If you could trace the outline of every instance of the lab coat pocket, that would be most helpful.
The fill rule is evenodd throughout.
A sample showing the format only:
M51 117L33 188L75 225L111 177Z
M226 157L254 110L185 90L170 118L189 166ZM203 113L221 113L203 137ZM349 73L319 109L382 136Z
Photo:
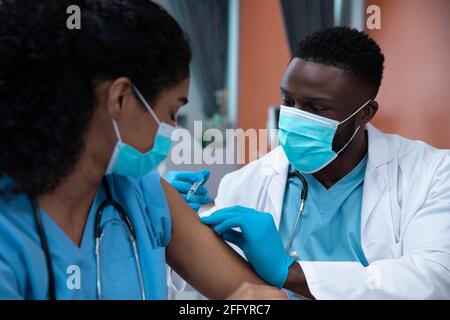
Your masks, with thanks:
M137 300L141 298L138 274L136 263L134 257L130 256L130 257L112 262L105 267L105 275L102 279L102 286L104 299L116 300Z

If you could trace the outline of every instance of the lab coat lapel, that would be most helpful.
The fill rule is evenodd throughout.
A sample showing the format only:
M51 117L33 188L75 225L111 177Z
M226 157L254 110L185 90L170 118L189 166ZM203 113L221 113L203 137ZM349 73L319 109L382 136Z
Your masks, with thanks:
M268 189L268 196L273 212L270 212L273 216L275 223L278 229L280 223L284 196L288 172L289 167L289 163L282 148L279 147L273 151L269 160L270 162L269 164L272 169L272 176L269 182Z
M361 235L364 236L367 225L371 215L381 199L384 201L389 201L389 196L383 196L387 187L389 177L388 176L387 164L392 158L392 153L383 134L376 128L369 124L367 125L368 139L368 159L364 182L361 218ZM381 206L389 208L388 203Z
M362 204L361 220L362 234L364 234L365 229L371 215L378 203L381 198L384 191L386 187L386 183L382 176L377 168L367 168L365 176L364 185Z

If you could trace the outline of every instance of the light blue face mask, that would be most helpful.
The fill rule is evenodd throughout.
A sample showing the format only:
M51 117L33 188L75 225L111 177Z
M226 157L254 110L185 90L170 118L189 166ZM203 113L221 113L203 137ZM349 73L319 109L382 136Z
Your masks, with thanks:
M320 116L291 107L281 106L279 124L279 141L290 163L299 171L306 174L318 172L332 162L351 142L360 128L360 126L356 129L352 136L342 149L337 152L332 150L332 145L338 126L344 123L350 119L370 103L371 99L347 118L341 122L335 120Z
M165 160L169 153L172 143L171 136L175 128L165 123L161 123L156 115L143 96L137 88L133 87L134 90L140 100L158 124L159 127L155 136L153 146L151 150L145 153L142 153L129 145L123 142L118 127L117 123L113 118L113 125L117 138L115 148L107 169L106 174L115 174L124 176L141 177L149 173L157 167L161 162Z

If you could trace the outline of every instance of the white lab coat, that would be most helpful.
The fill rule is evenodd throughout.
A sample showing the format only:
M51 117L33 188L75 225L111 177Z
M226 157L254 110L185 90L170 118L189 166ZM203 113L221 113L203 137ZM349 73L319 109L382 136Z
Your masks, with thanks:
M310 291L316 299L450 299L450 150L439 150L419 141L412 141L396 135L383 134L372 125L368 125L368 161L365 175L361 214L361 240L364 253L369 263L369 267L364 267L358 262L329 262L303 261L299 262L305 274ZM279 226L289 163L280 146L264 157L224 177L220 185L214 208L207 213L211 213L220 208L238 205L249 207L272 214L277 226Z

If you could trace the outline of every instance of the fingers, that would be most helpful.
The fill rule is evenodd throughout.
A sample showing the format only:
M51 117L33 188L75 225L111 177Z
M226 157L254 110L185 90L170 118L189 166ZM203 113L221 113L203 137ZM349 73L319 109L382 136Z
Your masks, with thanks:
M232 206L234 207L229 207L220 209L211 214L210 216L202 218L201 220L204 224L211 225L216 225L222 223L228 219L240 216L244 214L248 214L249 212L253 212L253 210L251 209L239 206Z
M242 249L245 241L242 234L239 232L231 229L222 233L221 236L224 240L232 243L236 245Z
M174 178L179 181L185 181L183 182L193 183L200 179L196 172L188 172L180 171L182 172L177 172Z
M181 171L177 172L174 176L175 180L184 181L184 182L193 183L200 180L200 179L204 179L203 184L208 180L210 173L208 170L202 170L197 172Z
M239 217L236 217L225 220L224 222L223 222L215 226L214 229L215 232L220 235L226 231L227 231L233 228L240 228L242 221Z
M216 225L222 223L228 219L236 217L239 213L235 212L237 211L230 210L230 208L225 208L217 211L210 215L211 216L201 218L201 222L207 225Z
M202 170L197 173L202 176L204 180L202 184L202 185L209 179L210 175L210 171L208 170Z

